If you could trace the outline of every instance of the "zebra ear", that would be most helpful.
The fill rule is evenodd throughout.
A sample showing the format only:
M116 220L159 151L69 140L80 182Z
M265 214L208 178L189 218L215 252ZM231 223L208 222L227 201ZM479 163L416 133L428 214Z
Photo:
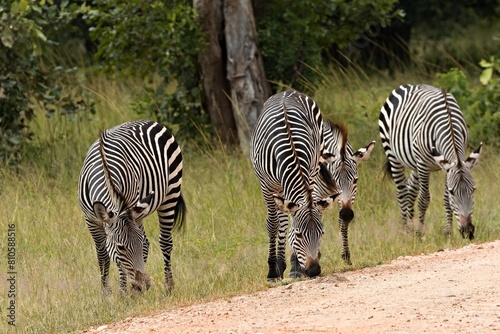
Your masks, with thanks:
M145 197L137 202L137 203L131 210L132 215L134 219L136 218L143 212L151 206L154 193L155 192L152 192Z
M480 155L481 155L482 151L482 147L483 143L481 142L479 147L470 154L469 158L465 161L465 165L470 169L471 169L478 163Z
M341 193L341 191L338 193L318 201L315 204L316 208L321 212L327 211L327 210L331 209L335 200Z
M273 194L273 197L276 204L279 210L284 213L294 215L295 213L299 208L299 206L293 202L289 200L287 200L281 197L276 194Z
M104 204L100 202L96 201L93 205L94 212L99 220L105 223L109 223L112 218L114 217L114 213L106 208Z
M365 161L369 158L372 151L375 145L375 141L373 141L365 147L360 149L353 154L353 159L358 163Z
M326 162L327 163L332 163L334 161L335 155L331 153L325 151L321 156L320 161L320 163Z
M443 170L448 171L449 169L455 165L455 162L451 163L446 160L442 154L437 151L435 147L433 147L432 150L432 154L436 162Z

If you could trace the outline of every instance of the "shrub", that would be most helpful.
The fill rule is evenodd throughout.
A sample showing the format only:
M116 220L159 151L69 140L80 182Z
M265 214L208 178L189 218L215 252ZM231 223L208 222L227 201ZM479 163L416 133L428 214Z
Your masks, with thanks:
M42 1L28 1L4 2L0 3L0 152L0 165L14 164L19 160L22 144L33 136L28 127L30 120L35 116L34 109L38 105L47 112L48 118L57 112L73 118L85 111L92 111L93 106L92 101L88 99L80 86L74 82L76 69L66 69L48 61L43 57L49 44L54 44L46 33L55 25L63 25L70 21L68 2L63 2L57 5ZM61 87L72 87L65 90Z
M480 84L473 82L461 71L455 68L444 74L436 74L435 86L441 86L454 95L460 105L469 128L470 136L469 143L474 147L478 145L482 142L491 147L500 148L500 80L498 76L500 73L500 61L491 56L490 62L484 60L479 64L483 67L483 71L480 77Z

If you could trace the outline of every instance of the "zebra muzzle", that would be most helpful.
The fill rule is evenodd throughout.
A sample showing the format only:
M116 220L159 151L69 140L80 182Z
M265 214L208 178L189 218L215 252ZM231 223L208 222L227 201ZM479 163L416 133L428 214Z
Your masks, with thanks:
M306 261L306 264L305 268L303 272L305 276L310 277L315 277L320 275L321 273L321 267L317 259L312 260L314 259L308 257Z
M132 288L137 291L139 292L143 292L149 289L151 285L151 281L149 276L147 273L143 273L139 271L136 271L135 274L134 280L132 283Z
M339 213L339 217L345 222L349 222L353 220L354 216L354 214L353 210L349 207L342 207Z
M459 229L461 234L464 239L466 238L470 240L474 240L474 235L475 227L472 223L472 219L471 215L470 215L466 217L462 215L460 215L459 222Z

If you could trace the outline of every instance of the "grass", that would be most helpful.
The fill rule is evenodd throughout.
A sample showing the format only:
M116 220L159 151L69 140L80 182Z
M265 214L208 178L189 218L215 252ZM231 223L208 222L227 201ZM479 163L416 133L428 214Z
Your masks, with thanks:
M26 150L25 161L17 173L0 169L0 199L4 209L0 212L1 230L0 246L6 254L7 223L16 224L17 258L16 329L7 325L4 314L0 323L0 332L39 333L79 332L90 326L111 322L131 316L150 314L174 307L266 289L267 255L266 210L257 179L248 158L230 150L205 150L183 143L184 167L183 193L188 207L186 231L174 234L173 270L176 287L170 296L164 295L162 258L158 243L158 229L155 215L150 217L145 222L151 245L147 268L153 282L152 289L141 295L133 293L123 296L118 293L118 271L112 263L110 276L113 292L109 298L102 297L94 245L77 202L76 190L79 171L88 147L97 137L98 131L137 117L126 108L134 85L117 85L95 78L89 85L101 97L95 121L71 123L59 118L48 120L40 114L33 125L37 140ZM341 248L336 209L326 213L324 219L326 230L322 245L323 275L384 263L399 256L432 252L442 248L457 248L470 243L461 238L455 226L452 239L444 238L443 173L433 173L431 181L432 202L428 211L424 240L417 240L400 226L394 184L384 179L381 170L383 155L377 130L378 111L387 95L398 83L424 79L415 77L368 78L347 73L328 72L323 83L317 89L315 97L324 114L333 119L342 119L350 128L350 139L356 149L375 139L378 145L369 160L360 166L359 189L355 207L356 218L349 231L353 266L345 266L340 257ZM486 147L481 163L473 172L477 187L475 207L476 243L500 238L499 208L499 191L495 182L500 158ZM3 314L7 304L6 255L0 257L0 306Z

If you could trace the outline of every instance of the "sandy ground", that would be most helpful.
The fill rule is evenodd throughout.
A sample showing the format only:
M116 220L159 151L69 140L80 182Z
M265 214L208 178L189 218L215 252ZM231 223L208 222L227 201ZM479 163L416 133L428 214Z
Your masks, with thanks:
M472 244L457 250L446 250L427 255L399 258L390 264L303 281L268 289L262 292L176 309L150 317L138 318L129 318L117 323L91 328L85 333L286 333L500 333L500 241L476 245Z

